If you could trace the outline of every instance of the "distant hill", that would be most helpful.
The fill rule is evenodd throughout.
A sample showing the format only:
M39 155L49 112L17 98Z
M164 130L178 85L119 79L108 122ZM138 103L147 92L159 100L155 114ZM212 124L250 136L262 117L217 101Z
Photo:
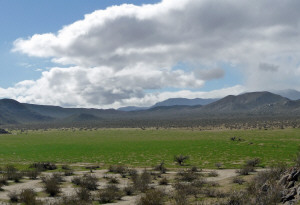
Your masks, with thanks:
M299 100L300 98L300 92L296 90L290 89L288 89L286 90L272 91L272 93L274 93L290 99L291 100Z
M213 99L194 99L192 100L179 98L167 100L156 104L150 108L145 110L121 111L123 110L105 109L67 108L56 106L35 105L33 104L20 103L14 100L8 99L4 99L0 100L0 125L48 124L65 126L77 124L76 126L101 124L102 126L113 127L119 126L124 127L140 126L149 125L153 126L164 124L170 125L175 121L177 125L199 122L207 119L210 123L214 123L216 119L228 119L246 117L262 118L267 117L272 118L276 116L288 118L300 118L300 100L292 100L270 92L253 92L251 93L246 93L236 96L230 95L219 100Z
M218 100L219 99L207 99L197 98L193 99L181 98L171 98L164 101L160 102L159 102L152 106L152 107L169 106L177 106L181 105L188 106L205 105L209 104Z
M150 108L148 107L140 107L132 106L129 106L125 107L121 107L116 110L123 111L127 111L125 112L134 111L146 110Z
M207 99L197 98L193 99L181 98L170 98L168 99L157 103L152 106L148 107L136 107L134 106L122 107L117 110L125 111L129 112L130 111L138 111L150 109L157 107L161 107L178 106L190 106L205 105L209 104L218 100L219 99Z
M95 116L91 114L82 113L80 114L75 114L66 118L63 119L64 122L82 122L97 121L101 120L100 118Z
M267 106L272 106L275 104L282 104L287 102L290 101L290 100L279 95L274 94L269 92L253 92L251 93L247 93L236 96L234 96L230 95L222 99L208 105L204 107L205 111L218 112L224 112L228 113L233 112L252 112L261 111Z
M28 121L33 122L38 122L49 121L53 119L53 118L41 114L37 112L35 112L29 109L23 104L11 99L4 99L0 100L0 122L2 122L2 124L6 124L6 123L10 124L14 124L28 122Z

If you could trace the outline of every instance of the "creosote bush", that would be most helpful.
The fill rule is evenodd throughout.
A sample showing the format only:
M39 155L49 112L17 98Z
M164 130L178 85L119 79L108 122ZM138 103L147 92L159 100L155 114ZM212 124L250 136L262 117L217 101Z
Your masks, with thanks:
M14 180L15 176L16 175L18 171L16 167L13 165L7 165L5 168L4 172L7 179L10 180Z
M91 201L91 194L90 190L86 189L88 188L80 187L82 188L76 189L76 197L79 201L83 201L87 202Z
M165 177L164 177L159 181L159 185L168 185L169 182L167 178Z
M149 172L145 169L140 175L138 174L132 177L133 182L135 190L137 190L143 192L144 192L149 189L149 183L150 185L152 178L151 180L151 176Z
M108 183L113 184L119 184L119 180L118 179L114 177L110 177L108 181Z
M232 181L234 183L241 185L246 182L245 181L243 178L239 177L234 177Z
M76 185L80 186L89 190L97 190L98 184L97 186L98 180L99 179L95 176L91 174L86 174L82 176L83 177L77 176L73 177L71 181Z
M219 169L220 169L224 166L223 165L221 162L217 162L216 164L215 162L215 166Z
M62 168L65 176L72 176L74 173L73 169L68 165L62 165Z
M163 160L159 165L155 166L154 169L156 171L158 171L162 174L166 173L167 169L165 166L165 164Z
M44 188L46 193L47 193L52 197L53 197L59 194L60 192L60 188L59 184L60 182L58 178L56 177L58 176L53 175L50 177L45 177L42 179L44 183Z
M208 176L211 177L216 177L220 175L215 171L212 171L208 173Z
M106 188L99 190L99 195L98 193L99 198L99 202L102 203L110 203L116 200L120 200L122 197L123 196L122 193L119 188L115 185L108 185Z
M251 167L257 167L259 165L260 161L260 159L259 158L256 158L249 160L246 162L246 166Z
M189 169L185 170L180 170L177 174L177 179L181 181L191 182L199 178L200 176L200 174L196 172L194 172Z
M127 171L128 173L128 168L126 166L120 165L110 165L108 171L113 173L117 173L121 175L122 176L126 175Z
M22 190L19 196L19 198L20 202L21 202L27 205L35 205L40 203L36 200L36 194L34 190L32 189L25 189L23 190Z
M88 189L89 190L97 190L98 184L97 186L98 180L99 179L95 176L91 174L86 174L82 177L80 185L81 186Z
M129 196L133 195L134 191L135 193L135 188L131 185L127 185L127 186L123 188L123 192L127 195Z
M54 163L48 162L35 162L37 163L33 163L31 166L30 164L30 168L34 168L40 171L53 170L57 169L57 167Z
M180 155L176 155L174 156L174 160L177 164L178 162L178 165L183 166L185 162L185 161L189 159L189 156Z
M19 194L15 191L13 191L9 193L8 196L10 200L10 202L15 203L19 202Z
M150 189L138 200L137 205L163 205L164 203L164 199L166 195L162 190L156 189Z
M40 171L36 170L38 169L32 169L34 170L29 170L25 171L25 175L31 179L33 180L38 179L36 178L40 175Z

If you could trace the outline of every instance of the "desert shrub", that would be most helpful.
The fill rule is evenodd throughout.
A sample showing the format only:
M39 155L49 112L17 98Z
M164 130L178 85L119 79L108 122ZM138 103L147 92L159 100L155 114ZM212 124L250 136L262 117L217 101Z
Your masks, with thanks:
M213 187L217 187L221 185L217 182L215 181L208 181L206 182L207 186Z
M14 180L14 182L19 183L17 182L21 182L19 181L23 178L24 174L25 173L19 172L15 172L11 177L12 180Z
M247 192L251 197L253 201L253 204L275 204L279 203L281 199L281 195L283 192L283 188L282 186L278 184L277 180L279 179L281 175L284 171L284 169L280 168L271 168L270 170L259 172L253 179L249 184L248 189L247 187Z
M127 185L127 186L123 188L124 193L129 196L133 195L133 194L135 191L134 187L131 185Z
M54 179L59 183L61 183L65 181L65 180L62 174L60 173L53 173L52 176L53 180Z
M19 194L15 191L11 192L8 194L8 196L10 200L10 202L15 203L19 202Z
M173 186L176 191L182 195L186 196L193 195L196 197L197 197L197 195L201 193L201 189L198 187L196 187L189 183L176 182Z
M151 183L151 176L149 172L146 171L148 170L144 170L140 175L138 173L137 175L132 177L133 182L134 184L134 188L139 191L144 192L149 188L149 184Z
M128 169L126 166L120 165L110 165L108 171L113 173L117 173L123 175L127 173Z
M180 170L177 174L178 179L182 181L192 182L193 181L199 178L200 175L196 172L194 172L190 170Z
M180 191L176 191L173 195L172 198L173 200L171 201L175 202L172 204L177 205L189 205L188 197L185 193Z
M30 168L34 168L40 171L53 170L57 169L57 167L54 163L48 162L35 162L37 163L33 163L31 166L30 164Z
M62 169L65 170L71 170L72 169L69 165L65 164L63 166L62 164Z
M207 188L203 190L203 192L207 197L216 198L222 198L226 197L226 194L220 191L213 188Z
M136 176L138 173L136 169L128 169L128 173L130 177L131 176L132 178L132 176Z
M72 176L74 174L74 170L68 165L62 165L62 168L65 176Z
M92 170L95 170L101 167L97 165L92 165L90 166L86 166L85 168L90 170L92 173Z
M246 166L253 167L259 166L257 165L260 163L260 159L259 158L255 158L250 160L249 159L246 163Z
M204 178L199 178L201 179L198 179L192 182L191 185L195 187L200 188L204 187L205 184L209 184L208 183Z
M300 167L300 151L298 151L298 154L297 152L296 156L294 160L295 164L296 167Z
M156 171L158 171L163 174L166 173L167 169L165 166L165 164L163 160L159 165L155 166L154 169Z
M232 182L237 184L242 185L245 181L243 178L239 177L234 177L232 180Z
M64 175L67 176L72 176L74 173L74 171L72 170L64 170Z
M76 185L78 185L89 190L97 190L98 184L97 186L98 178L95 176L90 174L86 174L82 176L83 177L77 176L73 177L71 181Z
M8 185L7 178L6 176L2 175L0 177L0 187L2 185L3 186L4 185Z
M76 185L80 185L81 183L81 177L80 176L76 176L72 178L71 182Z
M223 203L220 204L225 205L240 205L249 204L249 205L251 204L249 200L248 201L248 197L245 192L238 191L240 192L235 191L234 192L230 194L227 200Z
M189 156L180 155L176 155L174 156L174 160L177 164L178 162L178 165L183 166L185 162L185 161L189 159Z
M251 171L252 173L254 171L254 168L251 166L243 166L241 169L237 170L237 173L241 175L249 175Z
M224 166L223 165L221 162L217 162L216 164L215 162L215 166L219 169L220 169Z
M45 177L43 181L44 183L44 188L45 192L49 194L52 197L58 195L60 193L60 189L59 182L56 177L52 175L52 177Z
M79 199L78 196L74 195L76 196L63 196L60 200L53 203L50 204L52 205L86 205L91 204L91 201L84 201Z
M32 169L34 170L29 170L25 171L25 175L31 179L33 180L38 178L37 177L41 174L39 173L41 172L36 169Z
M13 165L7 165L5 168L4 173L5 171L5 175L8 180L14 180L14 178L17 172L18 172L17 168Z
M208 177L216 177L220 175L216 172L216 171L212 171L208 173Z
M193 172L199 172L203 170L199 169L197 168L199 167L194 166L193 167L192 166L190 170Z
M106 188L99 190L99 202L102 203L108 203L112 202L116 200L120 200L122 196L122 193L118 187L114 185L108 185Z
M20 202L21 202L27 205L33 205L37 204L36 198L36 194L33 189L26 189L22 190L19 196L20 200Z
M162 205L164 202L165 193L163 191L156 189L151 189L146 192L144 196L143 196L138 200L137 205Z
M163 177L159 182L160 185L168 185L169 182L167 178L165 177Z
M98 184L97 186L98 179L97 177L91 174L85 174L82 178L80 183L79 185L83 187L88 189L89 190L97 190Z
M108 183L113 184L119 184L119 180L118 179L114 177L110 177Z
M89 190L86 188L80 187L82 188L80 188L76 190L76 197L80 200L78 201L83 201L87 202L91 200L91 194L90 190Z

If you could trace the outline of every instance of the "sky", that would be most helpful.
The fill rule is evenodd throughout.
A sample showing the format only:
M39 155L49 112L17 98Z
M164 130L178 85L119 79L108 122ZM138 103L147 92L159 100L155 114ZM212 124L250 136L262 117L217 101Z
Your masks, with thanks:
M252 1L242 0L108 0L53 0L49 1L29 0L25 1L13 0L0 0L0 77L0 98L11 98L20 102L71 107L115 108L127 106L149 106L166 99L175 97L196 98L219 98L228 95L236 95L244 92L291 89L300 90L300 11L300 1L294 0L256 0Z

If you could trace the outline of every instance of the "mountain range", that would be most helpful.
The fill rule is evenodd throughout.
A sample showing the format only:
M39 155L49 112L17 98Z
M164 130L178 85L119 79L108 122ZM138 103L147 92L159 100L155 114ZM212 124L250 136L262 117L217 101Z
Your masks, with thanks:
M156 104L148 108L140 109L134 109L131 111L126 110L102 109L66 108L55 106L51 106L22 103L11 99L4 99L0 100L0 125L14 125L37 124L82 124L94 123L119 124L128 125L132 122L139 123L147 123L148 121L175 120L196 120L216 118L237 117L245 117L252 116L261 117L270 116L272 117L277 116L296 117L300 116L300 100L292 100L283 96L269 92L252 92L235 96L231 95L225 97L221 99L201 99L197 98L192 100L179 98L170 99Z

